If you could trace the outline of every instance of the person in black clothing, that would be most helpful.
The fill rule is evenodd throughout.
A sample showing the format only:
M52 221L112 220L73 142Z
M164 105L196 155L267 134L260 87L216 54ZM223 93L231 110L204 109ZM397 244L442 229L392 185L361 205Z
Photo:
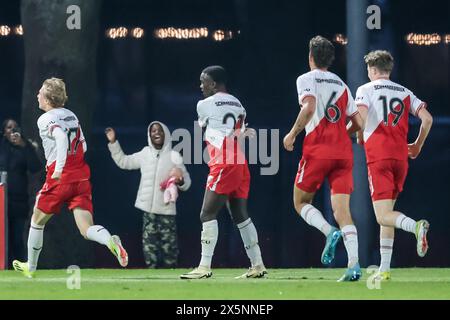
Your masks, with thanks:
M8 258L10 266L14 259L26 259L26 249L24 235L24 231L27 226L29 211L29 196L28 192L29 184L28 173L38 173L42 168L42 164L39 158L35 147L27 139L23 137L16 121L12 119L7 119L3 122L2 129L2 135L0 143L0 171L7 171L8 198L7 202L8 206Z

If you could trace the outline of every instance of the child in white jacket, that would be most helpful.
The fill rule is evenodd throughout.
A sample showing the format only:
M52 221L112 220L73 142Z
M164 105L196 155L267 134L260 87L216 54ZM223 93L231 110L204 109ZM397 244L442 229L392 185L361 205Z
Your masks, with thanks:
M116 137L114 129L108 127L105 131L109 143L108 147L115 162L120 168L129 170L140 169L141 173L141 178L136 200L135 207L143 211L143 251L146 264L150 268L162 267L167 268L173 268L177 266L178 249L176 225L176 206L175 201L164 202L164 189L160 186L172 178L178 190L185 191L190 187L191 181L189 174L184 166L182 156L177 152L171 149L171 137L169 129L162 122L154 121L148 127L148 145L139 152L129 155L125 155Z

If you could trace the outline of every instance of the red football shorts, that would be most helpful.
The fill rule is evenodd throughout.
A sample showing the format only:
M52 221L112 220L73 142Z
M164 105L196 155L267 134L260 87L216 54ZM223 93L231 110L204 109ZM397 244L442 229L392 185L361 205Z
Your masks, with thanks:
M387 199L397 199L399 193L403 190L403 186L407 175L408 167L408 161L406 160L386 159L368 163L368 175L370 192L371 192L372 201Z
M351 194L353 190L353 177L352 175L353 159L305 159L303 156L299 164L297 175L295 181L296 186L303 191L310 193L314 193L319 189L325 178L328 178L331 189L331 194Z
M209 175L208 175L206 188L218 194L222 194L227 195L231 198L238 198L247 199L248 197L250 186L250 173L247 164L235 164L237 165L215 166L211 167Z
M45 213L50 214L57 214L61 211L62 205L67 203L69 210L72 210L77 207L88 211L92 214L93 212L91 185L89 180L85 180L77 182L64 184L56 184L52 183L51 185L46 182L38 193L36 199L36 207Z

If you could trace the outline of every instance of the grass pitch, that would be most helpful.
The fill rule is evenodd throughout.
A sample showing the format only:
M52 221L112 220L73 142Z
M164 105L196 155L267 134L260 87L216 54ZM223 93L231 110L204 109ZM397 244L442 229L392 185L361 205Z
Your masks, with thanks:
M179 275L190 270L184 269L149 270L137 269L80 269L81 278L80 289L68 289L67 282L76 284L66 270L39 270L34 279L27 279L15 271L0 271L0 299L57 299L121 299L184 300L227 300L232 299L261 300L339 299L450 299L450 269L438 268L414 268L410 269L392 269L392 280L381 283L379 289L374 288L377 284L367 281L371 275L363 269L363 277L359 282L349 283L337 283L336 281L343 273L345 269L270 269L267 279L233 279L245 272L245 269L213 269L213 277L208 279L194 280L180 280Z

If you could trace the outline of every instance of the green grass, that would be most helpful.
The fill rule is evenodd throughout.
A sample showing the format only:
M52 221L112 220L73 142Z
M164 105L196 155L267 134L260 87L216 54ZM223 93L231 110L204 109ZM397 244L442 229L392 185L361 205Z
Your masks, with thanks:
M68 290L66 284L69 274L64 270L39 270L35 279L27 279L15 271L0 271L0 299L160 299L164 300L213 299L266 299L270 300L283 299L444 299L450 299L450 269L424 268L392 269L392 280L381 283L381 289L368 289L366 281L370 275L364 270L363 279L355 283L337 283L336 279L342 275L344 269L270 269L268 279L233 279L246 271L242 269L213 269L213 278L200 280L182 280L178 278L179 274L186 272L186 269L164 270L152 270L132 269L128 270L102 269L81 269L81 290Z

